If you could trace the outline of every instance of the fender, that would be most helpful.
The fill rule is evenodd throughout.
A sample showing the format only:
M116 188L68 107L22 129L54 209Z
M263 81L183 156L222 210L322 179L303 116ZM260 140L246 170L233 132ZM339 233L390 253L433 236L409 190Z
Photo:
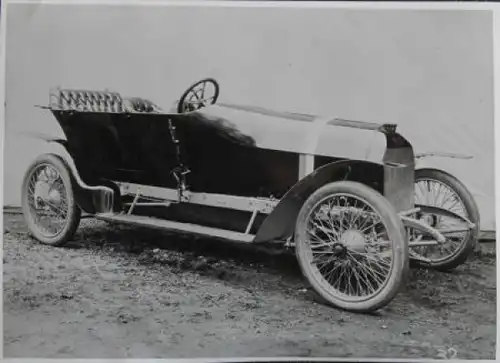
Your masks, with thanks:
M369 161L351 160L342 160L327 164L317 169L302 179L296 184L286 193L272 212L264 221L260 227L253 241L256 243L283 239L291 236L295 227L295 222L301 208L304 203L314 191L328 183L334 181L347 180L360 182L382 193L384 188L384 165Z
M418 159L430 157L442 157L447 158L464 159L468 160L473 159L473 156L469 155L461 154L450 153L438 152L427 152L423 153L419 153L415 154L415 158Z
M414 205L414 180L415 158L412 144L397 132L395 125L387 124L381 126L363 125L367 128L376 130L385 134L387 146L383 159L380 163L363 160L341 160L327 164L315 170L303 178L285 194L273 211L264 221L260 227L253 241L255 243L286 239L291 236L295 228L295 222L302 206L307 199L314 191L330 182L346 180L359 182L377 191L386 197L398 212L412 209ZM359 124L346 122L349 128ZM343 125L344 120L335 120Z
M436 168L432 162L426 162L423 160L427 160L431 157L436 157L466 160L470 161L475 158L471 155L448 153L438 153L430 152L428 153L424 153L416 154L416 170L436 170L442 173L444 173L456 179L456 177L452 174L448 168L443 169L441 168ZM479 190L470 188L469 191L475 196L479 196L483 198L489 197L483 192Z
M440 158L453 159L468 160L472 160L473 156L469 155L452 153L438 152L426 152L422 153L418 153L415 155L416 165L416 169L421 169L432 168L433 163L428 161L430 159Z
M56 156L60 158L70 171L74 188L76 201L80 208L85 212L91 214L110 212L115 204L115 192L112 188L105 186L92 186L87 184L82 178L71 155L68 150L66 140L38 133L22 133L26 136L42 140L48 143L45 148L45 152Z

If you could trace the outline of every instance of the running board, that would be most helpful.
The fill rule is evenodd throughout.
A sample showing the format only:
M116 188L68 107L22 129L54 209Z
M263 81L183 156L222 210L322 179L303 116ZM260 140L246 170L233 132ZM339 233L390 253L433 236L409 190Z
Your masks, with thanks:
M122 223L173 231L212 237L230 241L250 243L253 242L255 236L251 234L247 234L228 230L209 227L186 223L165 220L157 218L113 213L101 213L94 216L97 219L112 222Z

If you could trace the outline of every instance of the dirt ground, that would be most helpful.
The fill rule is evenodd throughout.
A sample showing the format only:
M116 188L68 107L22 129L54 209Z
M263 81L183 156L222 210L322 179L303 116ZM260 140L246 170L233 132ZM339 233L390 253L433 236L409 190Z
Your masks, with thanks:
M360 315L344 312L319 304L301 276L293 255L180 236L153 231L84 220L73 244L63 249L41 245L28 236L21 215L4 214L3 271L4 357L71 358L160 358L300 356L325 357L357 357L495 359L496 325L496 274L494 254L479 251L471 260L451 274L412 269L409 284L388 307L373 315Z

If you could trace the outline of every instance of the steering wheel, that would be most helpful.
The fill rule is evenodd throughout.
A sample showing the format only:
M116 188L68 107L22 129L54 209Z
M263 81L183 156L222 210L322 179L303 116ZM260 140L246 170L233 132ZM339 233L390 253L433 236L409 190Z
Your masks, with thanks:
M194 111L215 103L217 101L219 94L219 85L215 79L210 78L206 78L199 81L194 84L187 89L183 94L178 104L177 109L177 113L182 113ZM208 95L207 97L206 92Z

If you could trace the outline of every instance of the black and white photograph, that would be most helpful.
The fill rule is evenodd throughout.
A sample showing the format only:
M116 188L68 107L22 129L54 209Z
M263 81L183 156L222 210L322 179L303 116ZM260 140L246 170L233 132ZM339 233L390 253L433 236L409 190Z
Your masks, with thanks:
M377 5L372 2L350 6L324 2L167 2L70 2L10 1L2 7L5 77L3 171L3 353L6 358L276 358L495 359L497 334L495 148L495 73L495 43L500 37L500 26L491 7Z

